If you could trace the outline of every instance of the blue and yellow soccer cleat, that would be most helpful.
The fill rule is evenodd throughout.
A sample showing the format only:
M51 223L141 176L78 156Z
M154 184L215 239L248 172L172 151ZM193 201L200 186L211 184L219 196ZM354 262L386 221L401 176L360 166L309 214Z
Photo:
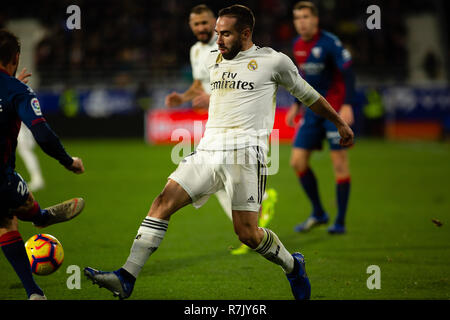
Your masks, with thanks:
M266 190L266 197L262 202L262 206L261 213L258 224L261 228L267 227L271 220L272 220L275 213L275 205L278 199L277 198L277 193L275 189L271 188L270 188Z
M306 272L305 265L304 256L300 253L297 252L292 255L294 259L294 269L291 273L286 275L291 287L291 290L296 300L309 300L311 293L311 286Z
M328 216L325 212L321 217L319 217L312 215L304 222L298 225L294 228L294 231L299 232L306 232L310 230L314 227L324 224L327 224L329 220Z
M90 267L84 267L84 273L91 281L92 279L93 284L97 284L100 288L104 287L113 293L114 297L118 296L121 300L128 298L131 294L135 284L125 280L120 271L121 269L111 272L106 272L97 270Z
M235 249L230 252L233 255L242 255L247 253L252 250L247 246L245 244L241 244L241 246L240 247Z

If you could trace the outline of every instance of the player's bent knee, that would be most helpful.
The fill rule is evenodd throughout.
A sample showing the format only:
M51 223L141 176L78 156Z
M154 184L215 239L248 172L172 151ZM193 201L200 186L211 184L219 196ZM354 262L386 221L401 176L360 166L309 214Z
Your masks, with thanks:
M292 152L290 160L290 165L292 169L296 172L301 172L306 171L309 165L308 160L309 162L309 153L305 151L296 149L295 148Z
M8 232L18 230L18 221L17 217L13 216L13 217L2 216L1 218L0 216L0 236Z
M235 231L239 239L239 241L251 248L253 249L257 247L259 243L258 240L257 234L251 230L242 228L243 229L235 229Z

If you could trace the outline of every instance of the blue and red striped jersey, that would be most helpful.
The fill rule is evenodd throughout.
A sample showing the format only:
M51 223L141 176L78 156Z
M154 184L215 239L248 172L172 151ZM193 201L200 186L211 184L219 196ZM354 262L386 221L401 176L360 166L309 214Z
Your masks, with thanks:
M303 78L321 94L331 105L337 112L343 104L352 104L354 92L354 75L351 67L352 63L351 54L342 45L339 39L334 35L326 31L319 30L310 41L305 41L299 36L294 40L293 51L294 55L299 71Z
M66 153L58 138L47 124L45 119L42 114L38 99L31 88L14 77L10 76L5 70L0 69L0 182L4 176L4 172L12 173L15 168L15 153L17 145L17 138L22 122L30 129L37 142L46 153L58 160L63 165L70 165L73 161L71 157Z

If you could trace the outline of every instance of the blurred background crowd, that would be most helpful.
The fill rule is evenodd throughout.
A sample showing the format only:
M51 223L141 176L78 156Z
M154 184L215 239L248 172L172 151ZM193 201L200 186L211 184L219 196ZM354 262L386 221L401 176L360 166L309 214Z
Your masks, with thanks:
M0 11L0 26L5 26L10 19L35 18L46 28L46 33L35 49L35 59L42 78L41 85L49 85L62 80L86 83L86 79L95 83L115 80L118 85L139 79L157 79L163 76L176 76L189 71L189 47L196 41L188 27L189 10L200 1L182 1L176 0L154 1L139 0L133 1L120 0L68 1L42 0L31 2L24 7L22 2L9 2L6 10ZM445 12L449 12L448 1L393 0L387 1L370 1L362 0L348 1L326 0L317 2L320 9L320 19L322 28L338 35L352 54L357 75L365 82L382 81L393 81L400 82L409 80L413 72L409 56L414 47L408 39L412 30L409 21L415 16L432 16L440 33L435 35L439 48L429 47L420 60L420 67L424 74L421 80L434 81L448 79L448 29ZM242 2L253 9L256 17L255 42L261 46L269 46L290 55L292 42L296 35L292 22L292 8L296 1L280 0L254 0ZM372 4L380 4L383 27L379 30L368 30L366 26L366 8ZM74 2L81 8L82 28L74 31L66 29L66 8ZM216 11L230 3L218 1L204 1ZM426 21L421 26L431 28ZM423 45L427 46L425 39Z
M163 108L163 96L169 91L186 89L192 79L189 57L189 48L196 40L188 25L190 8L204 2L216 12L236 1L216 1L166 0L162 1L130 0L41 0L26 3L10 1L2 6L0 13L0 27L21 26L28 21L35 36L21 37L24 44L33 43L28 48L30 59L23 61L23 65L34 71L32 86L40 92L44 100L48 92L60 92L59 96L45 101L49 113L61 106L61 101L65 101L66 111L71 108L78 109L73 104L76 95L93 88L122 89L133 90L133 99L143 101L140 109ZM352 55L357 88L364 90L364 104L384 103L383 109L395 108L404 109L409 107L395 104L399 101L409 101L409 106L416 105L425 110L438 109L433 118L443 117L439 136L450 127L450 99L448 94L450 51L448 41L448 16L450 2L442 0L351 0L347 1L329 0L314 1L319 9L320 27L337 35ZM297 36L292 21L292 9L297 0L248 0L237 2L248 6L254 11L256 19L254 42L260 46L269 46L292 57L292 43ZM81 8L81 30L69 30L65 24L69 14L65 10L74 3ZM113 97L108 100L108 93L92 92L90 101L116 106L116 112L127 108L118 105L129 100ZM367 8L375 3L381 10L381 29L368 29L366 23L369 15ZM397 86L410 91L393 91ZM90 112L93 116L105 115L101 112ZM279 106L286 106L290 101L282 101ZM432 90L423 92L423 87ZM21 33L27 35L29 31Z

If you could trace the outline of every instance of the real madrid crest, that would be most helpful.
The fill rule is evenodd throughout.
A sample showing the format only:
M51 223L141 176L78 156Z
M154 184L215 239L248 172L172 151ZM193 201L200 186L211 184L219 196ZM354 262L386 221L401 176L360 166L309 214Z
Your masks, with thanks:
M255 61L254 59L250 61L247 66L250 71L255 71L258 67L256 60Z

